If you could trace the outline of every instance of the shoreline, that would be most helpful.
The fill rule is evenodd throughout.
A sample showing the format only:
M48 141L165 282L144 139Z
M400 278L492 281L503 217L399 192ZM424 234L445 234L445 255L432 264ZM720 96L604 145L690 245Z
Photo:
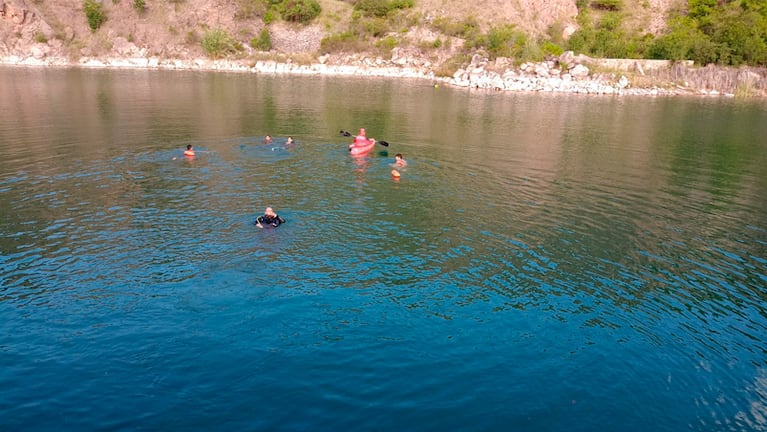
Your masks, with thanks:
M477 56L472 61L465 69L460 69L451 77L440 77L426 67L411 67L382 60L365 58L359 61L356 57L337 59L330 65L327 56L321 56L318 62L307 64L269 60L216 60L201 58L188 60L151 57L83 57L76 61L61 57L11 56L0 57L0 65L10 67L157 70L249 73L278 75L282 74L316 76L344 76L390 78L403 78L429 80L435 85L448 85L461 88L509 92L606 95L623 96L677 96L732 97L736 95L712 90L699 90L677 86L673 88L653 87L632 87L627 77L622 73L618 79L607 79L604 74L590 74L588 68L579 63L572 65L565 74L560 73L553 61L532 64L528 62L517 69L506 66L501 73L488 69L488 60Z

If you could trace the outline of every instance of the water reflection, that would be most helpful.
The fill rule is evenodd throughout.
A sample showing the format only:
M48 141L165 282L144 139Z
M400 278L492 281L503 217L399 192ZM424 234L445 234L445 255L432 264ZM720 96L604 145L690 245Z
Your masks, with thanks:
M71 388L67 400L56 400L65 415L94 404L117 419L124 397L106 407L91 401L70 372L73 362L101 377L90 384L97 392L122 396L127 377L138 378L138 391L152 395L159 384L144 371L155 369L162 380L207 383L205 388L190 386L185 394L208 404L200 413L222 413L241 403L271 426L279 424L271 403L306 419L302 406L317 407L332 429L335 412L358 412L327 404L333 394L360 410L354 424L369 422L367 404L378 399L392 419L391 429L401 429L415 415L392 408L400 402L433 415L463 397L462 412L496 430L500 416L522 429L556 429L541 412L565 414L581 428L706 430L709 424L760 428L766 327L767 229L763 107L723 101L507 95L423 86L416 82L149 72L0 70L10 94L28 92L48 103L2 104L0 164L0 279L1 350L14 356L13 370L0 375L0 399L51 399ZM361 158L352 158L337 130L360 124L392 144ZM251 222L269 204L289 221L277 230L255 230ZM400 182L392 180L390 152L407 154L409 165ZM131 399L160 426L169 407L145 406ZM11 417L31 425L40 412L31 405ZM52 394L28 391L24 381L45 379ZM232 377L204 378L202 367L232 370ZM291 148L280 138L267 145L262 140L266 134L301 137ZM252 395L254 388L269 388L275 396L268 405ZM476 423L426 423L424 428L472 428ZM181 157L187 143L199 151L192 161ZM178 402L178 393L165 388L168 404ZM371 385L364 392L348 371ZM39 368L36 359L63 358ZM120 362L123 354L143 361ZM304 392L287 390L304 382Z

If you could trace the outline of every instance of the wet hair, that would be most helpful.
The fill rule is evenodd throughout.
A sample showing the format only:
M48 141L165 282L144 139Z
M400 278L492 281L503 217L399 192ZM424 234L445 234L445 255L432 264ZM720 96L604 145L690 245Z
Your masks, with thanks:
M398 153L394 156L396 157L403 158L402 154L400 153Z
M187 145L187 150L191 150L192 149L192 145L190 144Z

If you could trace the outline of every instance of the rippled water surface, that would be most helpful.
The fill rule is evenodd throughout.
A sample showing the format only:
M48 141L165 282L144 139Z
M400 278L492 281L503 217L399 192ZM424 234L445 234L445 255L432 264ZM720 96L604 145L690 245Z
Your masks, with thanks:
M767 111L763 103L721 99L606 97L490 93L431 86L431 82L176 72L5 69L0 77L0 430L308 430L765 431L767 426ZM339 130L360 128L390 144L361 159L350 158ZM252 222L270 204L288 222L279 228L259 230ZM410 161L397 182L390 175L395 152ZM199 152L193 160L181 156L188 143Z

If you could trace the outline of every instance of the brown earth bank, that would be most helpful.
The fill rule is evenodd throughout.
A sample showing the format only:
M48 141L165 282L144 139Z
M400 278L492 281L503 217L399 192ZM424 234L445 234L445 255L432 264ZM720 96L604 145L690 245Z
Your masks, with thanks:
M90 30L82 0L0 0L0 63L11 65L48 66L111 67L219 70L264 73L340 74L423 78L468 88L510 91L537 91L610 94L767 96L767 71L757 68L697 67L688 63L642 60L594 59L570 52L544 62L516 64L513 59L499 58L491 60L480 52L446 74L445 64L462 48L462 40L454 39L436 48L435 40L450 38L434 32L428 24L437 19L460 20L470 16L484 26L507 22L533 35L557 29L566 37L578 28L575 19L578 11L574 0L551 0L544 2L533 0L481 0L470 2L451 0L415 0L411 15L415 17L405 34L398 33L398 38L405 41L385 55L374 49L321 55L320 48L321 39L344 30L351 20L352 4L339 0L321 0L323 12L310 26L277 21L267 25L258 13L244 13L249 0L145 0L145 10L138 11L133 0L102 0L101 5L107 20L95 31ZM679 0L649 0L629 11L636 26L655 33L664 30L666 13ZM211 30L221 30L241 43L243 50L221 59L210 59L201 45L202 35ZM265 27L271 36L271 49L265 52L254 49L250 44Z

